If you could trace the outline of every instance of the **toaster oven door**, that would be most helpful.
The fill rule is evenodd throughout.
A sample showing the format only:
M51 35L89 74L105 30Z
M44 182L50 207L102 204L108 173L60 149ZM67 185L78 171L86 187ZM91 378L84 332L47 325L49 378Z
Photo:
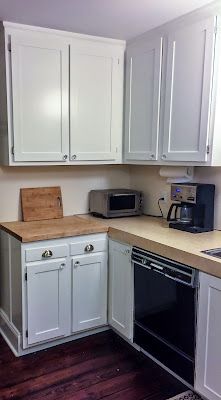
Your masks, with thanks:
M116 214L120 213L120 214L124 213L127 214L136 212L138 209L138 200L136 195L134 194L126 194L120 193L122 194L110 194L109 199L109 205L108 209L110 214Z

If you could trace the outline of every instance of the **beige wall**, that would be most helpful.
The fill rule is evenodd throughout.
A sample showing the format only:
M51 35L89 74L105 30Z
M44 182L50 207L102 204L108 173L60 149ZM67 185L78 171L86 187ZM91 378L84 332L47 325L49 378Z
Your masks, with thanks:
M144 213L154 215L160 215L159 208L157 203L163 192L169 193L169 185L166 184L166 180L159 175L159 167L153 166L131 166L130 169L131 186L133 189L142 190L144 194ZM162 209L165 216L168 208L167 204L165 207L162 203Z
M4 167L0 168L0 221L7 221L20 219L20 206L19 191L21 187L56 186L61 186L63 198L64 214L69 215L80 213L84 213L88 211L88 193L91 189L102 188L124 187L128 188L130 185L129 168L126 166L82 166L64 167Z
M0 168L0 221L7 221L21 219L19 191L21 187L54 186L56 185L61 186L63 198L64 210L64 215L70 215L88 212L88 193L91 189L102 188L115 188L120 187L137 189L143 191L145 196L144 205L144 212L147 214L159 215L159 209L157 203L160 196L166 192L169 199L170 185L166 184L166 179L159 176L159 167L151 166L79 166L65 167L4 167ZM215 225L217 229L221 229L221 168L203 167L197 167L195 170L195 181L213 183L216 185L215 209ZM167 214L169 203L161 205L165 216Z
M135 189L142 190L145 196L144 207L144 212L147 214L159 215L159 210L157 202L163 192L166 192L169 198L170 186L166 183L166 179L159 176L159 167L151 166L131 166L130 169L131 183L131 187ZM216 229L221 229L221 168L215 167L195 167L194 178L194 182L208 183L212 183L216 185L215 204L215 225ZM165 216L167 213L169 205L169 201L168 203L164 205L162 203L162 208Z

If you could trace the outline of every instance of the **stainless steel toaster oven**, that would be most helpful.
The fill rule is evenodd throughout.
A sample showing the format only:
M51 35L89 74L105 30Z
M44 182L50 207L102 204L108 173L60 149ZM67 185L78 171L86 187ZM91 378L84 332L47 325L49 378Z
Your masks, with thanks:
M89 212L95 215L100 216L106 218L110 218L128 216L141 215L143 210L143 196L142 192L128 189L107 189L105 190L94 190L90 191L89 196Z

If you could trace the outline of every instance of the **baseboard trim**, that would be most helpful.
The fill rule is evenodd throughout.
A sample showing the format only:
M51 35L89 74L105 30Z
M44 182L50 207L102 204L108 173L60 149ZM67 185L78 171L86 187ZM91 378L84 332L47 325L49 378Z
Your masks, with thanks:
M0 332L6 342L16 357L20 356L19 355L19 351L21 340L21 336L19 332L16 328L9 320L5 312L1 309L0 310Z
M7 316L4 311L0 308L0 333L8 345L15 356L17 357L33 353L38 351L43 350L65 343L79 339L85 337L106 331L111 328L108 326L104 326L93 329L86 331L79 332L70 336L63 337L56 340L53 340L49 342L45 342L41 344L30 346L29 348L25 349L22 348L21 334L20 333L9 320Z

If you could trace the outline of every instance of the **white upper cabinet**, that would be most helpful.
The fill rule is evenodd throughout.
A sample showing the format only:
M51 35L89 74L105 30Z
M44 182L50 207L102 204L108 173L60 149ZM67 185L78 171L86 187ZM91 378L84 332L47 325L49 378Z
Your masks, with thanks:
M159 120L160 116L160 100L161 78L162 56L162 37L156 37L156 38L142 42L136 46L133 45L128 47L126 60L126 88L125 121L125 160L156 160L158 153Z
M123 56L122 49L112 45L104 43L85 41L80 44L78 40L71 43L70 58L70 159L78 161L109 160L121 159L122 114L123 88Z
M206 161L208 140L213 67L214 41L215 36L214 32L215 24L215 18L210 18L175 31L172 31L168 36L167 66L166 75L165 110L163 132L164 130L163 145L163 152L162 159L173 161Z
M0 112L0 161L5 164L17 165L84 164L120 163L122 159L123 89L124 61L125 41L97 37L9 23L4 23L4 28L0 32L0 76L5 77L7 85L5 89L5 81L0 87L0 101L4 112Z
M125 135L124 158L128 163L176 165L182 163L193 165L221 165L220 114L220 93L221 79L219 54L221 48L220 31L221 20L212 12L205 11L197 13L172 22L148 32L131 41L127 48L126 64L125 127Z
M204 398L211 400L221 400L221 348L220 344L221 332L221 279L208 275L204 273L200 273L200 283L199 304L197 329L196 364L196 369L195 390L199 392Z
M69 150L69 134L68 81L69 55L68 44L61 40L56 40L46 36L42 38L35 37L34 34L11 34L11 61L12 93L13 125L14 161L63 161Z

